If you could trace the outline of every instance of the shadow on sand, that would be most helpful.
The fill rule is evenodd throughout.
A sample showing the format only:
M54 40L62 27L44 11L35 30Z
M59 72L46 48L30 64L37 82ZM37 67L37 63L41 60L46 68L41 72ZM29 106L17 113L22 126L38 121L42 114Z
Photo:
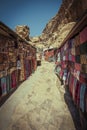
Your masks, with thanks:
M65 90L64 99L67 105L72 117L76 130L82 130L81 125L80 118L79 111L73 101L70 93L69 90L68 86L65 86Z

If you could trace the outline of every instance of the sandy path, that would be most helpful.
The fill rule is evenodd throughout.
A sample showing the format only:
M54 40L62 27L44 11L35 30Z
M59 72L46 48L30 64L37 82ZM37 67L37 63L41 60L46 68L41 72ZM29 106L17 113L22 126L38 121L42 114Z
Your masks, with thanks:
M42 62L42 65L37 68L36 72L23 83L5 103L0 109L0 130L75 130L75 127L70 113L64 101L58 88L60 88L61 87L60 82L59 82L57 77L54 73L54 63Z

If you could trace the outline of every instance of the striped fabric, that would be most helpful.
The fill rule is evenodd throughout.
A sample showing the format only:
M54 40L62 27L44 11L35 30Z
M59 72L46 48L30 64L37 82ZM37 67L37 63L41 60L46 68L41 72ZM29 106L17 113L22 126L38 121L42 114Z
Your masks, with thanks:
M80 71L81 69L81 64L77 63L75 63L75 69Z
M83 83L87 84L87 74L81 72L79 77L79 81L82 83Z
M87 86L87 27L85 27L79 34L75 36L71 39L68 40L61 48L61 56L60 54L61 59L59 60L62 60L61 65L60 77L64 78L63 77L63 71L65 67L66 63L65 61L68 61L69 67L69 76L67 75L66 79L68 79L67 81L68 87L69 85L69 90L73 98L73 99L77 106L81 108L84 113L84 106L86 106L85 110L86 110L87 113L87 97L85 98L85 94L84 96L86 90L84 86ZM84 98L86 102L85 104L83 100ZM64 76L66 76L65 74Z

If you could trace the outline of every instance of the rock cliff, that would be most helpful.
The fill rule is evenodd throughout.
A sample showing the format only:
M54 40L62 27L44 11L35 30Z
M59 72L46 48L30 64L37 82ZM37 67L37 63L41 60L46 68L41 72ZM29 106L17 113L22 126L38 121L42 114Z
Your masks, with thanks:
M55 16L48 22L41 35L39 36L30 38L31 42L29 43L31 44L38 48L43 48L52 46L55 47L60 47L62 43L71 30L75 25L76 23L80 21L81 17L86 13L87 13L87 0L62 0L62 3L59 10ZM16 32L21 36L27 40L29 40L29 32L30 32L28 27L26 26L17 26L16 28Z
M38 40L37 40L35 45L38 46L38 44L42 44L47 47L51 46L50 45L54 47L60 47L65 38L69 33L73 27L81 18L84 14L86 11L87 13L87 0L63 0L63 1L58 12L47 24L42 33L38 38Z

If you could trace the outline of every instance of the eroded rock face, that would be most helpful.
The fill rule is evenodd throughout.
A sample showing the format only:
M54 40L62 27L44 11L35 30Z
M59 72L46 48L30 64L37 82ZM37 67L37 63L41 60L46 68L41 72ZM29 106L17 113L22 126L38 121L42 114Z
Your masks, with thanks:
M16 26L15 30L18 35L24 39L29 40L29 38L30 30L28 26L24 25L20 25Z
M61 44L65 38L68 34L75 24L76 23L79 21L86 11L87 9L87 0L63 0L63 2L58 12L47 24L42 33L41 38L43 44L44 42L44 44L49 46L52 45L55 47L57 47L61 46Z
M51 46L56 47L60 47L62 43L73 27L81 18L87 10L87 0L61 0L63 1L59 10L57 14L48 22L41 35L36 37L34 37L31 39L32 43L30 43L36 47L38 47L42 48ZM16 28L16 32L21 36L26 39L28 39L29 33L29 28L28 28L25 26L17 26Z

